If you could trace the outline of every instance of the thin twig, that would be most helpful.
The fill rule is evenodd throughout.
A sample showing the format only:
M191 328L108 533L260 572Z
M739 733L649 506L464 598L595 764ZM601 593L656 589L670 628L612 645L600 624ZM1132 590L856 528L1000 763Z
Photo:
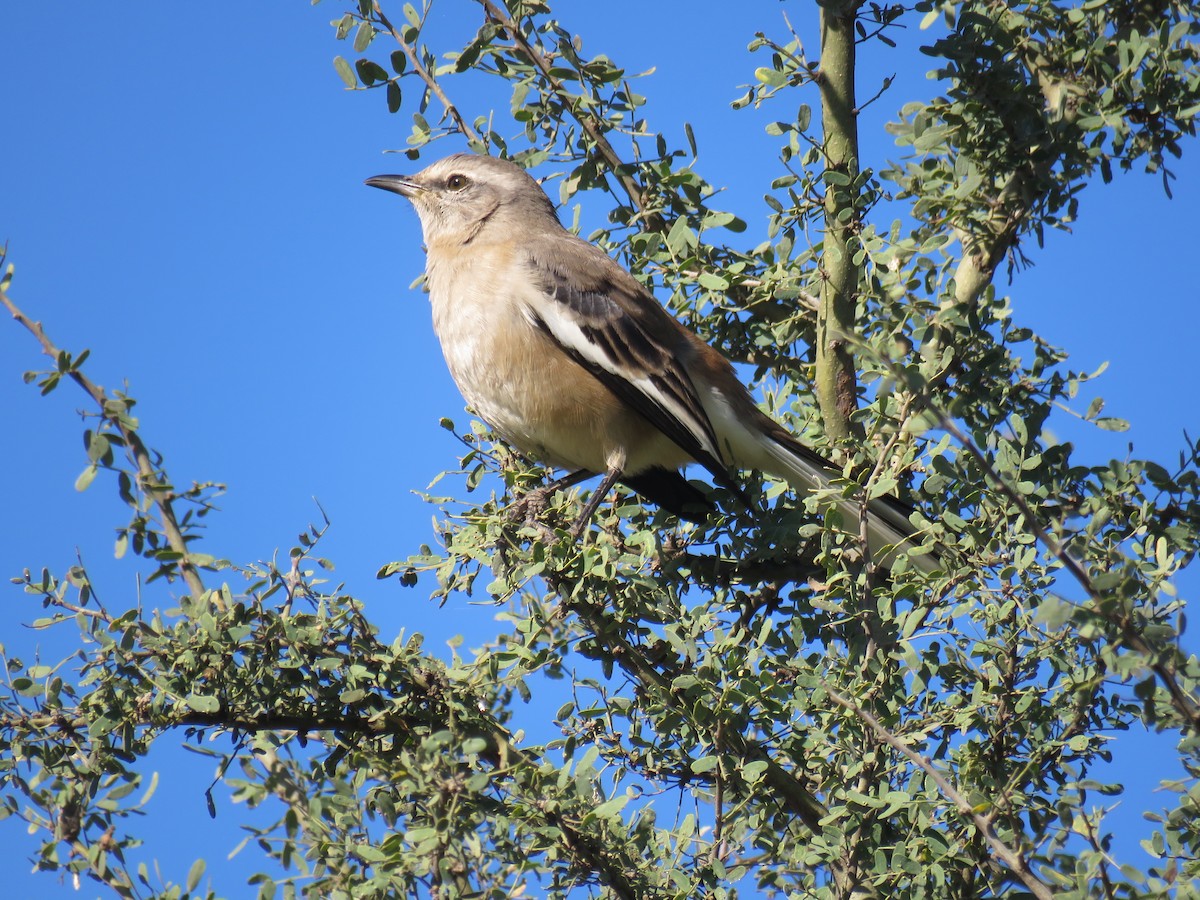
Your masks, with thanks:
M642 213L646 212L646 194L641 184L626 169L626 165L608 140L603 130L592 117L581 114L576 103L567 102L563 105L594 143L597 150L626 192L635 208ZM505 9L490 0L480 0L490 20L501 27L513 43L539 71L555 93L568 101L573 96L560 79L553 75L551 64L539 47L530 42L517 23ZM662 226L661 222L651 224L656 228Z
M691 553L671 547L664 547L659 556L658 564L675 568L686 568L690 576L701 583L726 587L740 583L786 582L793 583L806 581L823 576L826 569L814 562L812 551L793 559L781 559L741 560Z
M101 415L118 430L136 467L139 481L143 490L159 511L163 533L171 550L179 554L179 571L192 597L198 599L206 592L197 570L190 560L188 547L172 506L173 492L161 490L150 454L138 434L117 416L110 415L106 407L107 399L104 389L94 383L76 368L72 368L66 374L87 393L100 410ZM18 322L32 334L42 347L43 353L57 362L63 352L49 338L39 322L32 321L11 299L5 289L0 288L0 301ZM212 601L219 606L223 603L215 594ZM0 254L0 266L4 258Z
M725 719L720 719L717 724L714 739L714 747L717 751L717 764L714 774L714 817L713 838L711 858L714 863L723 860L722 844L724 837L724 823L725 819L724 800L724 762L718 749L723 745L723 735L725 728Z
M1080 813L1079 817L1083 822L1086 840L1101 858L1099 868L1100 875L1105 897L1109 900L1115 900L1117 895L1115 887L1112 882L1108 873L1108 866L1112 861L1100 845L1091 820L1085 813Z
M456 107L449 99L433 75L423 64L414 47L404 39L402 33L395 28L383 12L379 3L375 2L373 6L374 14L380 23L400 46L408 60L413 72L424 82L427 88L442 104L446 114L453 119L458 130L473 143L482 144L482 138L465 120Z

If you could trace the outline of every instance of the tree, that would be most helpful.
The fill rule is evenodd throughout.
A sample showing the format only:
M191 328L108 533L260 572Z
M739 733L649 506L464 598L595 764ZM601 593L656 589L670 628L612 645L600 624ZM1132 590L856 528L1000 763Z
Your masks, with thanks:
M133 397L101 389L8 295L3 300L55 362L35 379L45 392L74 382L95 406L82 485L109 471L130 514L122 547L147 564L150 587L182 586L177 609L146 613L142 604L100 605L85 568L26 575L23 588L50 609L38 627L78 628L81 651L69 667L7 661L12 690L3 707L4 811L45 830L43 865L88 875L125 897L145 894L149 879L124 864L128 820L151 743L174 734L198 748L215 731L234 738L222 768L241 800L280 811L255 837L288 878L261 877L263 894L506 896L601 889L617 897L719 896L758 889L799 896L1165 895L1197 889L1197 661L1179 648L1182 608L1170 585L1200 542L1196 444L1183 446L1180 464L1083 462L1044 431L1048 416L1092 376L1067 370L1064 353L1019 324L993 282L998 270L1016 272L1042 232L1077 218L1084 184L1142 164L1166 175L1199 110L1195 4L1161 3L820 5L820 57L810 60L796 34L757 38L755 82L737 105L775 111L808 102L770 125L781 159L768 178L769 231L757 243L697 170L690 128L685 150L650 128L628 75L557 22L547 4L481 1L483 26L447 63L423 42L424 12L360 4L334 23L357 59L336 64L348 87L381 92L390 110L413 112L410 158L447 135L559 173L558 199L603 198L608 218L589 234L659 292L675 313L752 371L773 414L844 461L846 497L905 490L942 571L930 577L903 563L881 572L861 552L862 541L775 486L752 482L753 511L727 501L710 527L692 530L627 496L603 506L583 542L567 536L583 495L536 492L548 475L474 427L464 434L463 485L493 493L465 506L441 499L440 542L380 571L406 585L434 572L437 599L459 591L491 596L506 609L508 628L471 658L438 658L415 637L383 644L351 594L321 583L320 527L307 532L284 565L232 565L195 544L214 486L176 487L133 415ZM1154 840L1162 863L1145 872L1111 859L1109 824L1090 798L1117 790L1092 778L1109 733L1139 721L1176 733L1188 780L1168 785L1174 798ZM858 151L856 54L877 51L895 26L927 25L941 95L905 106L892 130L907 156L876 171ZM454 105L458 77L491 75L518 126ZM543 736L516 701L535 695L560 697L555 735ZM1094 403L1080 414L1102 428L1122 428ZM177 891L195 892L204 868L198 864Z

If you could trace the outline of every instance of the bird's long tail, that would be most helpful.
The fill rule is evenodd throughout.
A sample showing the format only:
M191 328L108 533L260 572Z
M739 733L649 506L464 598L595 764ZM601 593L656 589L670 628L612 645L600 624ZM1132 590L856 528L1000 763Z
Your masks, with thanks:
M742 410L739 418L723 403L710 403L708 411L715 419L725 444L723 448L737 467L758 469L786 481L802 495L828 487L840 474L819 455L799 442L786 430L755 408ZM867 505L867 542L874 562L890 569L898 554L907 553L917 545L917 530L909 521L910 512L897 498L885 496L871 500ZM862 505L858 500L838 500L843 527L854 534L861 530ZM910 555L911 563L927 573L937 568L937 558L930 554ZM756 418L757 428L748 428L743 424L747 415Z
M801 444L780 427L762 435L759 445L764 464L760 466L767 473L783 479L801 493L828 487L840 473L830 468L820 456ZM867 542L874 562L890 569L899 553L907 553L916 546L917 529L909 521L910 512L898 498L883 496L868 501L866 530ZM854 534L861 529L862 503L856 500L842 500L837 504L844 528ZM937 568L936 558L930 554L909 556L911 564L926 572L930 572Z

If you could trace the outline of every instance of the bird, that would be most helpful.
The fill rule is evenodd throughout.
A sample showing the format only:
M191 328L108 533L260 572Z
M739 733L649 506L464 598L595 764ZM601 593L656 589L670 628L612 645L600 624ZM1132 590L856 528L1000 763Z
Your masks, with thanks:
M425 274L433 321L448 369L469 406L501 437L524 454L570 473L571 484L593 475L604 476L579 518L584 526L616 482L682 518L700 521L714 508L703 492L680 473L688 463L698 463L720 484L745 501L735 470L758 470L788 482L800 495L829 486L842 472L759 409L727 358L674 318L639 281L600 248L564 229L551 199L533 177L511 160L464 152L439 159L414 175L377 175L364 180L368 186L399 194L410 201L419 218L426 254ZM898 553L916 546L908 509L897 498L882 495L866 505L866 540L873 560L890 569ZM859 534L863 505L857 498L836 501L844 526ZM913 555L912 563L926 572L934 568L933 556Z

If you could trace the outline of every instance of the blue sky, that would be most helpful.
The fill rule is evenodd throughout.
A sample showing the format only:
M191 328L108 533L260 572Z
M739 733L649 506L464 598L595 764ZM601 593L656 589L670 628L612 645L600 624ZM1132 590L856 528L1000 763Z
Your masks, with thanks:
M334 525L322 548L352 592L364 598L386 637L401 628L426 633L431 648L462 632L470 643L492 631L494 610L457 598L441 609L373 573L431 538L432 510L411 493L454 464L460 445L437 424L441 415L467 421L432 334L425 295L407 288L423 266L416 218L399 199L361 186L367 175L411 171L415 164L381 151L405 147L410 109L389 116L379 92L347 93L330 62L352 48L335 42L328 22L343 12L336 2L247 6L226 1L190 6L72 1L55 5L53 20L36 3L0 5L0 83L4 83L0 235L17 270L12 295L66 349L91 348L90 377L111 389L128 379L148 441L162 452L175 479L228 482L221 513L210 518L206 550L244 562L286 552L322 504ZM1051 233L1044 249L1025 248L1037 266L998 288L1012 295L1016 318L1071 352L1075 370L1112 363L1094 391L1134 427L1124 435L1097 431L1063 417L1054 426L1077 443L1082 462L1102 462L1128 452L1173 463L1185 428L1197 428L1192 356L1197 328L1193 220L1200 197L1200 167L1190 146L1168 202L1156 176L1130 175L1087 189L1073 234ZM44 365L28 333L0 321L0 406L10 427L0 465L2 641L14 655L61 658L68 643L21 627L40 613L7 579L26 567L63 571L81 555L107 603L122 607L135 597L134 564L112 560L112 542L124 511L103 477L82 495L72 485L85 463L77 414L85 398L65 386L48 399L20 381L21 372ZM704 177L728 188L728 205L761 231L768 215L759 197L777 153L761 122L781 116L730 111L728 104L762 61L744 52L756 29L785 34L776 0L722 4L721 22L684 3L622 3L561 3L561 21L585 36L585 51L606 53L632 72L657 68L637 89L650 97L649 120L682 146L684 120L695 125ZM225 804L215 824L207 818L203 793L213 775L210 761L165 750L150 761L165 777L142 832L165 838L149 848L179 881L196 855L218 868L241 837L233 827L242 811ZM898 75L893 90L867 110L862 125L866 164L897 155L879 127L905 101L928 93L919 32L864 59L861 95L870 96L882 75ZM1139 811L1173 753L1168 739L1120 737L1113 773L1130 785L1129 830L1146 833ZM11 821L4 826L0 870L17 897L80 896L51 877L27 878L34 841ZM465 40L480 19L477 5L446 0L433 15L433 34ZM476 79L449 89L471 113L507 109L507 97ZM241 857L215 885L235 896L254 859ZM816 33L809 5L794 5L793 22L815 54ZM143 590L147 605L168 606L157 585ZM463 147L447 141L429 152L429 159ZM1198 580L1189 572L1182 593L1193 594Z

